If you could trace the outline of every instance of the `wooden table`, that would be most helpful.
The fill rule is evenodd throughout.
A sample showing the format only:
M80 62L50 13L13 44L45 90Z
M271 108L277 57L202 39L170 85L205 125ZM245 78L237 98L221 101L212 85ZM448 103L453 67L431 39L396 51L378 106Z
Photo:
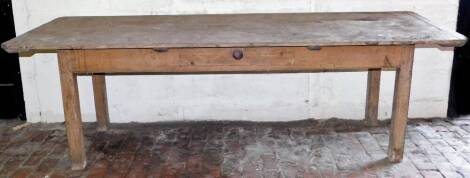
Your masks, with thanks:
M66 126L72 169L83 169L86 165L84 143L77 85L77 75L92 75L96 112L99 130L107 130L109 121L107 105L105 74L134 74L138 73L165 74L187 73L191 74L212 73L280 73L343 70L368 70L367 102L365 113L367 123L374 125L377 121L380 75L382 69L396 69L396 77L388 157L391 162L400 162L403 157L405 131L407 120L414 49L418 47L448 47L461 46L466 42L466 38L458 33L445 31L433 25L426 19L412 12L370 12L365 13L318 13L272 14L202 15L84 17L61 17L2 44L2 48L9 52L56 52L58 57Z

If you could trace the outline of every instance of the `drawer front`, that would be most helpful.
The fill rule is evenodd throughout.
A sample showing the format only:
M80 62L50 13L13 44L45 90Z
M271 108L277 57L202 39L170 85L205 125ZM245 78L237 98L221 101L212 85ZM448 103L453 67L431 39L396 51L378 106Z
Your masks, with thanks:
M164 49L118 49L96 50L66 50L58 52L69 55L68 60L74 60L75 65L74 70L79 73L155 72L170 73L212 73L235 72L305 72L323 70L353 70L373 68L395 68L399 67L406 53L415 49L411 46L345 46L343 47L324 47L320 49L311 49L304 47L267 47L245 48L186 48Z

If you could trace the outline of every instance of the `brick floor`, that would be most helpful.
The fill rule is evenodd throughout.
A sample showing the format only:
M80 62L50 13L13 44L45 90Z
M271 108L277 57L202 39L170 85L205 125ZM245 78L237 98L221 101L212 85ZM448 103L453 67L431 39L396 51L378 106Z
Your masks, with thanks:
M18 121L0 121L0 177L175 177L349 177L466 177L470 177L470 120L464 119L451 120L435 118L426 120L414 120L409 123L407 131L405 157L403 163L393 164L386 162L386 151L388 143L388 122L384 120L379 127L364 127L360 121L332 120L320 121L310 120L281 123L227 122L189 122L134 124L112 124L112 130L107 132L96 132L94 123L85 124L86 141L88 165L84 171L71 171L67 153L65 132L62 124L34 124L13 132L12 127L22 123Z

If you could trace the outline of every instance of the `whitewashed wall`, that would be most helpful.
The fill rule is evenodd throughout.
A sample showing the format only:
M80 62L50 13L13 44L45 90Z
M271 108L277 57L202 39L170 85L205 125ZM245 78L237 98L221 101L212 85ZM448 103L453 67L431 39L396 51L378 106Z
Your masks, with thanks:
M111 122L147 122L177 120L239 120L282 121L312 118L327 118L334 117L354 119L362 119L364 114L366 83L366 72L348 73L281 74L271 75L260 74L242 75L212 75L144 76L112 76L107 78ZM14 0L13 5L17 34L21 34L59 16L181 14L221 13L312 12L361 11L416 11L443 28L454 31L459 0L295 0L144 0ZM64 121L56 54L37 54L33 56L21 58L21 67L28 122L59 122ZM418 49L416 53L410 108L410 117L430 117L446 115L452 56L452 52L445 52L434 49ZM85 121L95 121L94 107L90 77L80 77L79 82L82 116ZM380 107L380 118L389 118L392 104L394 72L384 72L382 76Z

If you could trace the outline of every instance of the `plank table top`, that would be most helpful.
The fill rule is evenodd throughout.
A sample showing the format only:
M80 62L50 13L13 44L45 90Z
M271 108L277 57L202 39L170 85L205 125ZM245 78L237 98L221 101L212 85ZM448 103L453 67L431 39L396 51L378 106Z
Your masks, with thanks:
M168 15L136 16L101 16L61 17L17 37L2 44L2 48L9 52L29 52L39 50L81 49L109 49L132 48L175 48L198 47L262 47L285 46L334 46L357 45L423 45L451 47L456 46L461 46L466 42L466 38L458 33L443 30L432 24L425 18L413 12L349 12L347 13L306 13L262 14Z

